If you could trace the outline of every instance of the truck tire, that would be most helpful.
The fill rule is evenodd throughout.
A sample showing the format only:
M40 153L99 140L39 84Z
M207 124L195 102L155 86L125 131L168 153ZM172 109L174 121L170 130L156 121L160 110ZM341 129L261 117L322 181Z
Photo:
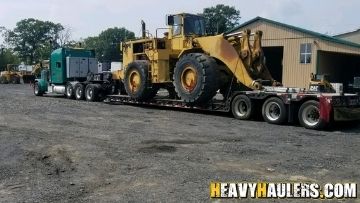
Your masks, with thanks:
M158 90L159 89L151 85L148 76L148 69L149 65L148 61L143 60L139 60L133 62L129 64L125 72L124 82L124 86L127 94L132 98L143 101L149 100L153 98L156 94Z
M255 111L253 102L251 100L248 96L244 95L236 95L231 104L231 108L233 116L237 119L242 120L249 120L253 115Z
M319 102L314 100L310 100L303 103L300 108L298 114L299 123L304 127L308 129L320 130L324 128L325 128L327 123L323 120L320 119L320 113Z
M75 85L75 99L78 100L84 100L85 98L85 88L83 84L79 83Z
M69 82L66 86L66 91L65 93L67 98L70 99L74 99L75 94L74 93L74 88L72 84L70 83Z
M38 82L37 81L34 85L34 95L37 96L42 96L43 94L43 93L40 89Z
M201 53L192 53L184 55L180 58L176 65L173 76L173 83L178 96L184 101L189 103L198 104L202 104L207 102L215 96L217 90L219 89L218 84L217 65L215 60L211 57L205 54Z
M270 97L272 98L268 98L264 103L262 107L262 115L265 121L272 124L283 124L285 121L286 123L287 115L287 111L286 107L284 103L280 98L276 97Z
M90 102L94 102L98 100L98 89L94 84L90 84L86 86L85 92L85 96L86 100Z

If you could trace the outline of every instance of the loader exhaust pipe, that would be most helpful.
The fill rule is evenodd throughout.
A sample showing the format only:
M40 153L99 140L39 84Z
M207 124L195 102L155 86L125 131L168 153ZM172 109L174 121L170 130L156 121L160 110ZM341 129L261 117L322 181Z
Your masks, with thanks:
M141 20L142 34L142 38L146 38L146 25L144 21L142 20Z

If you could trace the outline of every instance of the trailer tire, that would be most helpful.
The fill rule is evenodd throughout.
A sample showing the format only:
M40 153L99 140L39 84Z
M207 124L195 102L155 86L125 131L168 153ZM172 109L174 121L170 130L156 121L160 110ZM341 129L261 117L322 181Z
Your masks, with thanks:
M143 101L150 100L156 95L158 88L152 86L150 80L149 82L148 73L149 62L145 60L139 60L133 62L129 64L125 72L124 82L124 86L127 94L132 98L137 99Z
M298 114L299 123L304 127L308 129L320 130L326 127L326 122L320 118L320 115L319 102L314 100L310 100L303 103L300 108Z
M233 116L237 119L242 120L248 120L253 116L254 112L254 104L248 96L244 95L236 95L231 104L231 108Z
M94 84L90 84L86 86L85 92L85 96L86 100L90 102L93 102L97 101L98 97L98 89Z
M218 71L216 61L211 57L205 54L201 53L192 53L182 56L178 61L174 70L173 79L173 83L178 96L184 101L188 103L197 104L202 104L207 102L215 96L216 92L219 88L218 81Z
M85 88L83 84L79 83L75 85L75 99L78 100L84 100L85 98Z
M34 85L34 95L37 96L42 96L43 94L43 93L40 89L38 82L37 81Z
M262 107L262 115L265 121L272 124L282 124L286 122L287 116L287 111L286 107L284 103L280 98L276 97L269 97L264 103Z
M66 85L65 94L68 99L74 99L75 95L74 92L74 88L72 84L70 83L69 83Z

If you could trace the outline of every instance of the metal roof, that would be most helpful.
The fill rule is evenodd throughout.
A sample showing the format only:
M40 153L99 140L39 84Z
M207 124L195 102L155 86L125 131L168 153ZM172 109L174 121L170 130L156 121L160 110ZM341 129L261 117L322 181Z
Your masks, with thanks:
M360 29L359 29L349 32L338 34L333 37L339 37L353 34L359 32L360 32Z
M310 35L323 40L326 41L334 43L341 44L357 48L360 48L360 44L355 43L341 39L337 38L327 35L312 31L308 30L298 27L291 25L286 24L275 21L261 17L257 16L259 17L257 17L242 24L226 32L226 34L233 32L237 30L241 29L241 28L258 21L268 22L267 23L276 25L290 29L309 35Z

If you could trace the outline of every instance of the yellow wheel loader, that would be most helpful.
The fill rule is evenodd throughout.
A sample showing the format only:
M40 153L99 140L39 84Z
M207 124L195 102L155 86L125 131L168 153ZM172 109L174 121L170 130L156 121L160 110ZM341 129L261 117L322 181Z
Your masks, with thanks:
M156 93L159 88L167 87L169 89L174 88L177 94L183 101L194 104L200 104L208 102L215 95L218 90L225 94L230 91L230 88L249 90L258 90L262 89L263 85L279 85L271 76L264 62L264 55L261 48L261 40L262 32L259 31L253 34L248 30L241 32L228 35L223 34L212 36L207 35L205 31L205 19L199 16L184 13L180 14L167 16L167 23L169 27L161 38L157 37L158 33L161 29L157 29L155 37L147 37L144 29L142 39L127 42L122 44L123 56L124 72L119 74L124 83L127 94L134 99L145 100L151 99ZM254 43L251 47L249 40L251 35L254 35Z
M10 64L8 64L6 70L1 72L0 75L0 84L9 84L7 83L16 84L20 84L20 80L21 76L19 73L17 69L18 65Z

